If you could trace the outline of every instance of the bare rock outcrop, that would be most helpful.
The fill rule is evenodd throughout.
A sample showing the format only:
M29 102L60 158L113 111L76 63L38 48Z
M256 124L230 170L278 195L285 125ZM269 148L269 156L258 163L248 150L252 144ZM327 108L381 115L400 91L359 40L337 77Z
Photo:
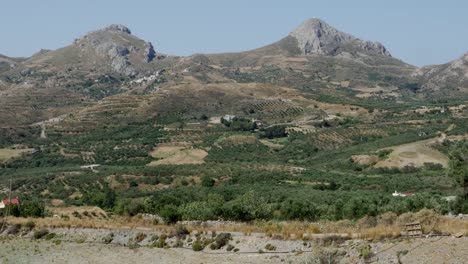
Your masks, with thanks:
M381 43L361 40L349 34L337 30L322 20L314 18L306 21L289 34L291 36L297 39L299 48L304 55L311 54L316 54L330 56L335 56L343 52L347 52L351 53L356 52L373 55L381 55L391 57L389 52Z
M153 46L151 42L146 42L145 47L144 53L144 57L146 62L150 62L156 57L156 53Z
M87 35L75 41L75 45L78 45L82 50L86 50L90 48L100 57L109 60L112 68L119 73L131 77L138 75L138 71L131 63L129 59L130 49L127 43L118 40L121 39L137 39L131 35L131 30L125 26L121 25L110 25L103 29L88 33ZM136 52L139 49L133 48L132 50Z
M123 25L117 24L113 24L108 26L103 30L109 31L120 32L122 32L127 34L131 34L131 30L127 27Z

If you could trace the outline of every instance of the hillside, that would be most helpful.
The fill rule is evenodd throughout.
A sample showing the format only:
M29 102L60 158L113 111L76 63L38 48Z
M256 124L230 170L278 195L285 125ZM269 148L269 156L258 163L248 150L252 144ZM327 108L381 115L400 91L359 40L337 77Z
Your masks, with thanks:
M16 212L23 216L44 216L45 212L27 208L96 206L107 212L123 217L149 214L168 224L186 220L263 221L356 221L370 217L374 220L389 214L400 216L429 207L440 214L468 213L465 182L468 123L468 111L466 83L466 56L445 65L417 68L393 57L383 44L359 39L332 27L318 18L306 21L278 42L249 51L224 54L196 54L186 57L166 56L150 43L135 36L124 25L112 25L86 34L67 46L56 50L42 50L26 60L1 57L0 84L0 195L6 195L11 177L14 194L31 203ZM409 194L407 196L391 195L395 191Z
M429 92L435 92L442 95L445 95L452 92L463 95L467 93L468 89L468 52L461 57L448 63L440 65L427 66L417 70L413 75L418 76L422 79L422 89Z

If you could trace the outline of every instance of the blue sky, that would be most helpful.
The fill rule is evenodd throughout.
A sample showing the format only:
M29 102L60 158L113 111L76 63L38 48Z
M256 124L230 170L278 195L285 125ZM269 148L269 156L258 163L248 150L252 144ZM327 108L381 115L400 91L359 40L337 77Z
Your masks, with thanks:
M313 17L321 18L338 29L363 39L380 41L391 51L392 55L414 65L440 64L455 59L468 51L468 1L461 0L425 1L376 0L334 1L290 0L286 1L262 0L235 0L231 1L207 0L182 1L178 0L153 1L135 0L39 0L12 0L2 1L0 20L0 53L10 56L29 56L42 48L54 49L70 44L73 40L89 31L114 23L126 24L135 35L153 43L157 51L174 55L187 55L195 53L211 53L240 51L252 49L277 41L286 35L304 20Z

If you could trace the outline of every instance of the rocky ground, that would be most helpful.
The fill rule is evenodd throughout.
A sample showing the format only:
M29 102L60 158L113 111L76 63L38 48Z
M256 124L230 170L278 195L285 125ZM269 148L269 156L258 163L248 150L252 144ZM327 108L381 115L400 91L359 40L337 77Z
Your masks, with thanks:
M402 238L377 242L372 242L361 240L352 240L342 241L338 238L309 241L303 241L279 240L259 234L246 235L234 233L228 244L239 251L227 251L228 245L214 251L207 245L203 251L196 252L192 249L192 245L197 238L212 238L212 234L190 234L177 238L177 234L169 234L163 245L157 245L158 239L162 234L157 232L141 230L118 230L70 229L57 228L47 230L55 235L45 236L39 239L34 239L34 231L28 232L20 231L15 235L2 235L0 241L0 263L164 263L329 263L328 259L336 261L331 263L468 263L468 237L438 237L407 239Z

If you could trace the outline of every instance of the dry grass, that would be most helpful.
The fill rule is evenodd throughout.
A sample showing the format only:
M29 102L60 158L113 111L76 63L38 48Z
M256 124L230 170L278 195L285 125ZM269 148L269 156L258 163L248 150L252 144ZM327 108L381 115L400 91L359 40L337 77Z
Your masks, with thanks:
M308 222L292 221L285 222L271 221L260 221L249 223L227 223L214 226L209 226L205 224L197 225L186 225L189 231L206 234L212 232L238 232L246 235L250 235L254 233L259 233L274 239L296 240L297 239L324 239L330 236L345 238L356 238L378 240L386 238L394 238L404 235L405 229L404 224L415 221L420 221L425 235L430 233L446 235L455 234L462 232L468 236L468 220L443 217L438 215L431 210L424 209L417 213L410 213L404 214L396 218L392 224L386 224L378 218L378 222L375 226L367 227L361 227L356 223L348 220L344 220L332 222L316 222L312 223ZM69 219L59 218L42 218L34 219L9 217L8 222L14 224L18 223L23 224L29 221L34 221L37 227L64 228L83 228L106 229L136 229L140 228L167 233L173 230L175 226L160 224L155 225L152 221L137 217L82 218L70 217ZM56 211L64 213L77 211L77 208L73 208ZM80 212L87 211L91 212L94 208L80 208Z
M430 144L433 144L438 139L430 139L402 145L390 147L393 151L389 155L388 159L378 162L374 167L399 167L401 168L408 165L419 167L425 166L423 164L431 162L435 164L440 164L444 167L448 167L448 157L442 153L430 147Z
M21 157L22 154L25 153L32 151L34 149L17 149L3 148L5 149L0 149L0 162L6 161L10 159L15 158Z
M148 166L154 166L164 164L200 164L204 163L204 158L209 154L205 150L199 149L194 149L189 147L177 146L172 146L169 145L165 146L158 146L151 154L151 156L160 159L152 162Z

